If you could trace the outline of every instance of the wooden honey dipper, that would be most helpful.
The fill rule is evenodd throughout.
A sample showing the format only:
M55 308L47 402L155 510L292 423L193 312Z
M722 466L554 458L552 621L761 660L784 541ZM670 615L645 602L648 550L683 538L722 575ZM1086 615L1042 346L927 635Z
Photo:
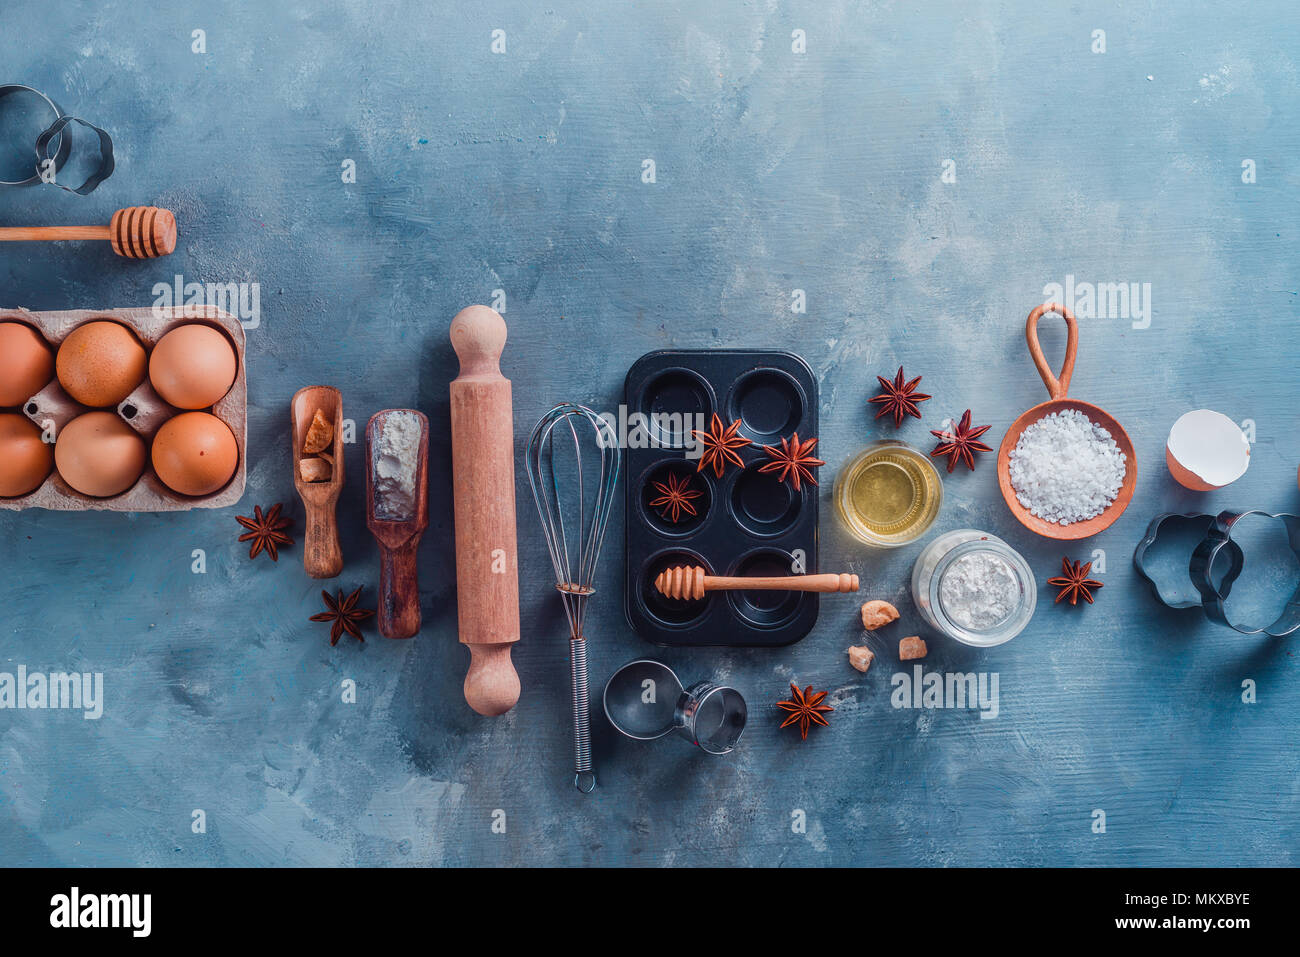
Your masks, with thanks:
M156 258L170 254L176 249L177 227L173 213L163 208L148 206L137 206L118 210L106 226L0 227L0 241L109 240L116 255L140 259Z
M778 590L832 593L856 592L859 588L859 576L850 574L824 574L778 577L727 577L707 575L701 566L678 566L666 569L655 578L654 585L659 592L671 598L690 600L702 599L707 591L732 590Z

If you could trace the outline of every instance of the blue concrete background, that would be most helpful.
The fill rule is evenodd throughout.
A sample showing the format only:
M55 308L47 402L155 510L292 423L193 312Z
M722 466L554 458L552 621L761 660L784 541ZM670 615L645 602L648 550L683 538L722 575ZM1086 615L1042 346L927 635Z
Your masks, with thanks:
M260 282L262 323L249 333L250 481L241 509L183 514L0 513L0 669L103 671L106 713L97 723L70 712L0 711L0 856L6 864L276 865L729 864L1296 864L1300 805L1296 641L1249 638L1156 605L1128 561L1150 517L1163 510L1300 509L1295 379L1298 12L1293 4L948 3L645 3L185 2L161 11L133 4L6 0L0 15L0 79L34 84L115 136L118 172L88 199L44 187L0 192L3 224L105 222L118 206L156 202L177 212L182 242L169 260L133 264L91 244L0 246L0 305L47 309L147 305L156 281ZM774 651L653 649L628 630L620 605L622 514L616 511L589 625L593 686L631 657L656 653L687 679L724 676L748 696L752 724L734 755L709 759L678 740L630 743L595 719L599 791L587 798L572 791L566 636L526 484L519 485L523 700L499 720L471 714L460 693L468 655L456 640L446 428L450 317L504 289L518 444L543 409L565 398L616 409L628 365L650 349L748 346L797 350L821 378L822 569L861 573L864 595L894 600L905 613L866 676L849 669L843 650L860 639L856 598L825 599L818 628L797 646ZM892 709L893 638L920 630L906 583L920 544L883 554L853 544L836 528L828 493L838 466L890 427L871 420L875 377L905 365L935 397L899 436L928 448L929 430L969 406L997 441L1017 414L1046 396L1022 344L1024 315L1069 274L1081 281L1152 284L1150 327L1115 318L1085 320L1072 393L1101 404L1129 429L1139 455L1139 489L1123 519L1092 541L1063 549L1016 526L997 493L993 456L950 478L937 531L971 525L1006 536L1045 580L1063 557L1105 552L1104 588L1093 608L1053 607L1047 588L1030 629L1006 646L981 653L931 635L927 669L998 671L1002 714ZM349 419L412 404L432 420L430 529L422 551L424 631L415 641L330 645L299 550L249 563L233 516L282 500L301 524L286 440L290 394L317 381L341 386ZM1163 467L1163 437L1178 414L1202 406L1256 423L1252 468L1231 490L1200 496L1175 487ZM360 447L352 447L342 511L347 567L338 584L375 591L378 554L364 526ZM788 679L829 689L836 713L804 743L776 726ZM1044 346L1059 357L1065 337L1049 323ZM192 550L206 550L207 574L191 573ZM341 703L343 680L357 681L359 702ZM793 289L806 290L807 314L791 312ZM1242 703L1243 680L1257 682L1258 703ZM356 160L357 183L341 182L343 160ZM193 30L206 30L206 54L191 52Z

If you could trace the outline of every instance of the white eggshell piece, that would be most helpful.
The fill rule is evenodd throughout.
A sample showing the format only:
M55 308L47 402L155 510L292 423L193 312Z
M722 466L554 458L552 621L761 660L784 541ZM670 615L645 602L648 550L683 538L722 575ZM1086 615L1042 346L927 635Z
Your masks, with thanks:
M1221 488L1239 479L1247 470L1250 458L1250 446L1243 431L1232 419L1216 411L1203 409L1187 412L1176 421L1171 429L1167 443L1167 451L1184 468L1198 476L1208 485Z

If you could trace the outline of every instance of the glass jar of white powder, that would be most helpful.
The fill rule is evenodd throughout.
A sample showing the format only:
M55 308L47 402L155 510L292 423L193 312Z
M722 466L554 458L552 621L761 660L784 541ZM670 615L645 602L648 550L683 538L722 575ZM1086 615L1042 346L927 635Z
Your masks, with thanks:
M991 533L961 528L941 535L924 547L914 566L911 585L914 602L927 622L941 633L962 643L978 647L992 647L1008 641L1022 631L1032 617L1036 604L1036 583L1029 566L1019 553Z

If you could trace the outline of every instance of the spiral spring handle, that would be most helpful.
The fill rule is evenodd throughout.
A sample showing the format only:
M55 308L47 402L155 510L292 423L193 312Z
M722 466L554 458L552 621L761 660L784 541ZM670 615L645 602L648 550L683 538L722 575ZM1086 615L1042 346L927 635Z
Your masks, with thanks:
M592 765L590 743L590 721L587 655L585 638L571 639L571 660L575 753L575 786L581 793L591 793L597 785Z

